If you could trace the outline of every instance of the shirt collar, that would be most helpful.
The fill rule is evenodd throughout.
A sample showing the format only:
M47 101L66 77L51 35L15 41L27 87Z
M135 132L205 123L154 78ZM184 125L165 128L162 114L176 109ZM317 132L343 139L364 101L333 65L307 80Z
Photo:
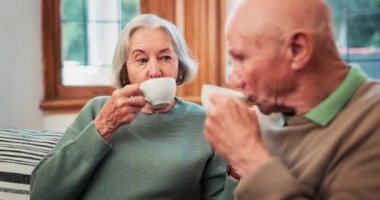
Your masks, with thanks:
M361 84L367 77L362 71L359 66L352 66L348 74L343 81L333 93L331 93L328 97L315 107L304 115L305 118L321 126L327 126L337 114L350 99L354 93L358 88Z

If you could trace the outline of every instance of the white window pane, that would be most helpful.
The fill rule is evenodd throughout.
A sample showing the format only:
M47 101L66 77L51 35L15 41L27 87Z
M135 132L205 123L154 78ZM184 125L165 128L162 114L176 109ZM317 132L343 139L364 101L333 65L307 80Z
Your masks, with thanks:
M229 84L231 83L232 65L232 60L230 56L229 56L226 51L225 55L226 55L225 59L226 63L225 68L225 75L224 79L227 84ZM226 3L226 15L228 19L232 13L242 1L240 0L227 0Z
M91 21L116 21L120 20L120 5L119 0L87 0L88 12L88 20Z
M334 17L334 25L337 45L343 59L344 59L349 63L355 63L360 64L363 69L371 78L380 79L380 4L380 0L347 0L343 1L339 0L326 0L331 7Z
M139 0L62 0L61 20L62 34L62 70L61 77L63 85L77 86L102 85L111 85L112 81L112 61L117 41L122 27L127 22L122 20L130 19L139 14Z
M112 74L112 68L108 66L91 66L81 65L77 62L73 61L65 61L62 70L62 82L64 85L73 86L78 86L95 85L93 86L109 85L111 84Z
M87 32L88 38L88 62L90 65L99 66L107 65L111 64L116 44L118 39L119 29L119 25L116 23L89 23L88 26L88 34Z

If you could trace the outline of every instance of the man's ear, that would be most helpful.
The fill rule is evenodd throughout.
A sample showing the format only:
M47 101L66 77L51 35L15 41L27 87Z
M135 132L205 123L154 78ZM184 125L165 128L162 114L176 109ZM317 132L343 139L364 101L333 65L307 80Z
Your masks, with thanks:
M288 43L288 55L290 56L291 62L291 66L293 70L299 70L303 68L310 59L312 54L313 49L313 45L312 36L309 32L301 31L297 31L290 35Z

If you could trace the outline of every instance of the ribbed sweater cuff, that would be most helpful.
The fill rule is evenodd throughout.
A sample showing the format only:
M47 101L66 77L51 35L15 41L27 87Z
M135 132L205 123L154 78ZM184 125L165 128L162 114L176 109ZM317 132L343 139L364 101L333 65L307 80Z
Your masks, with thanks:
M77 152L84 161L91 165L92 164L100 162L103 158L108 152L111 149L112 145L110 144L102 138L101 137L98 132L96 128L94 127L93 122L90 122L85 128L81 134L80 134L76 140L76 144L81 144L76 148L78 148L78 152Z

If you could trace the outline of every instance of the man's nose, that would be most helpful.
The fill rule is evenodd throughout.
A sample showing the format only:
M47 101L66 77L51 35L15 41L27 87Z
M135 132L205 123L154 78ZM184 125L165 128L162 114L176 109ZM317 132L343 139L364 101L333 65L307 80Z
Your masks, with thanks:
M240 70L234 67L233 66L232 71L230 75L230 80L233 86L238 88L242 88L244 86L244 82L242 78L242 75Z
M150 59L148 63L149 64L149 68L147 69L149 69L148 74L149 78L156 78L161 77L163 76L161 67L159 63L158 63L156 59Z

